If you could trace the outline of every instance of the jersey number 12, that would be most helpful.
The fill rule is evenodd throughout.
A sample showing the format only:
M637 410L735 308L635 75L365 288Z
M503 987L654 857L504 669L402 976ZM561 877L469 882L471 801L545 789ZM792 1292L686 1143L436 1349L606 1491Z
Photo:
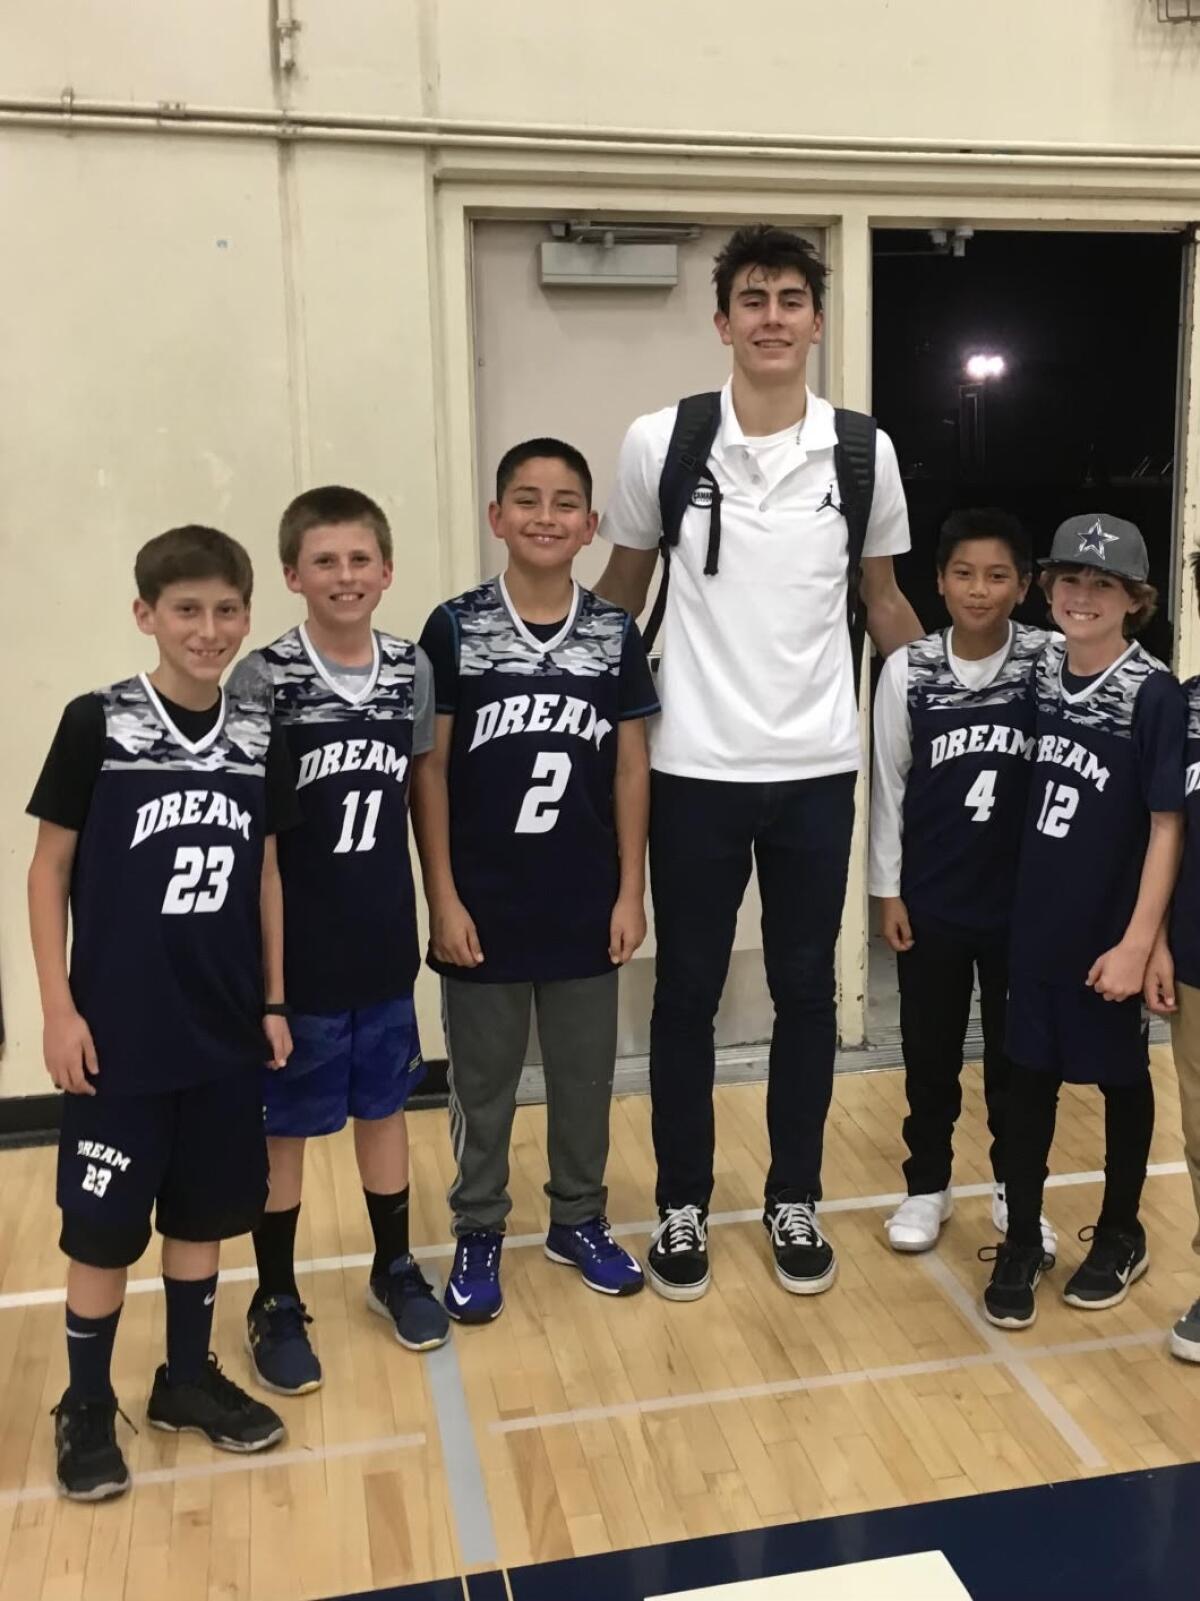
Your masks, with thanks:
M1061 838L1066 836L1079 803L1079 791L1072 786L1060 784L1049 781L1046 785L1042 804L1036 826L1037 830L1050 837Z

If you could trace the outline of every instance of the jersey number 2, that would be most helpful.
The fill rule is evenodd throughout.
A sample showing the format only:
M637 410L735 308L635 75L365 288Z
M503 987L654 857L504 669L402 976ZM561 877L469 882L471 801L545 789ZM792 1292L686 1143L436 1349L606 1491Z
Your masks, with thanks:
M183 914L193 912L215 912L223 905L228 893L230 875L235 863L234 850L224 844L203 849L194 845L177 848L174 861L175 873L168 883L161 911L167 914ZM198 887L206 874L206 882L203 888Z
M531 775L533 779L550 779L549 783L532 785L525 794L515 827L515 832L537 834L550 832L558 821L559 809L555 803L561 800L569 781L571 770L571 757L565 753L541 752L535 759Z

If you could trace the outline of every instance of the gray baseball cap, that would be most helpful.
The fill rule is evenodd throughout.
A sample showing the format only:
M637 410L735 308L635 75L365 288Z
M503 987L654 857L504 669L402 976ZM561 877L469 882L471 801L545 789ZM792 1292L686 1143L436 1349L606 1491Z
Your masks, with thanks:
M1041 566L1066 565L1094 567L1130 580L1143 582L1148 578L1149 564L1145 542L1139 529L1131 522L1104 513L1089 513L1069 518L1058 527L1054 536L1050 556L1040 561Z

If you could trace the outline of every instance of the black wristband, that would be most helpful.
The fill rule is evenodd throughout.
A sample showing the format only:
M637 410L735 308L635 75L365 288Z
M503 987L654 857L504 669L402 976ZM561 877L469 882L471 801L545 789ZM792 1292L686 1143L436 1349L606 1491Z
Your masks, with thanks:
M291 1014L290 1007L284 1002L277 1003L266 1003L263 1009L264 1016L276 1016L285 1018L289 1018Z

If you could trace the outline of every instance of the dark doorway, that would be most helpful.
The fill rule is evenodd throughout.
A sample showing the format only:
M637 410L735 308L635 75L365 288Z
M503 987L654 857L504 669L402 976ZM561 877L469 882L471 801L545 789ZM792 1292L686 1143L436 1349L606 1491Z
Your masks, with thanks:
M1171 580L1173 454L1175 442L1180 295L1186 236L1182 234L982 232L965 241L963 256L936 252L929 232L880 230L874 234L873 411L896 444L909 503L913 550L896 565L902 584L928 628L938 627L945 619L934 581L934 552L939 526L950 509L997 504L1021 516L1040 556L1063 517L1098 509L1128 518L1141 528L1150 551L1152 580L1160 590L1160 612L1142 637L1147 648L1169 663L1174 639L1168 608ZM970 356L1000 357L1004 373L972 378L966 370ZM1045 618L1040 596L1033 591L1020 616L1031 622Z
M881 230L873 235L873 411L896 445L910 513L912 551L896 563L900 583L929 630L948 621L936 588L934 554L941 524L951 509L997 505L1020 516L1039 556L1047 552L1054 529L1067 516L1090 511L1108 511L1137 523L1146 540L1161 607L1141 638L1151 652L1170 664L1173 645L1171 598L1173 454L1175 449L1181 283L1186 245L1184 234L981 232L966 240L960 256L924 232ZM899 1034L894 957L877 934L870 941L868 1037L876 1048L895 1052ZM1048 614L1036 586L1017 615L1030 623L1044 623ZM967 1057L977 1057L981 1041L973 1018ZM970 356L992 359L967 372Z

